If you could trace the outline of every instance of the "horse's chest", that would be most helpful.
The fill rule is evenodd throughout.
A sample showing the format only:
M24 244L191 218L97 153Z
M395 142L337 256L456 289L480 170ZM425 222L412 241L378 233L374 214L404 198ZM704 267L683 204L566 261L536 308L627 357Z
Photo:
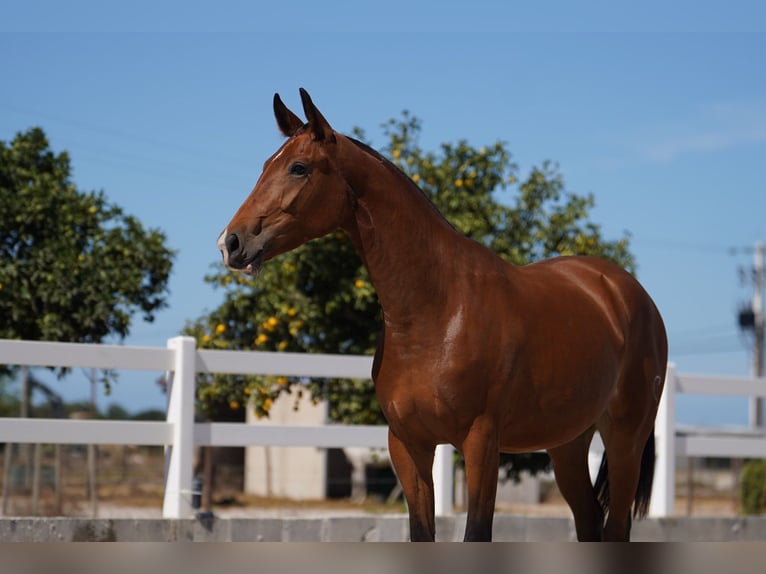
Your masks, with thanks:
M452 401L446 400L437 392L394 392L385 393L380 402L382 409L392 431L401 438L407 438L414 441L433 442L434 437L439 442L456 434L456 429L462 426L460 422L465 416L465 411L461 411Z
M437 360L433 358L410 363L384 364L375 385L378 399L385 416L395 433L399 428L403 432L444 437L456 433L486 407L487 387L485 377L475 377L475 368L466 370L466 366Z

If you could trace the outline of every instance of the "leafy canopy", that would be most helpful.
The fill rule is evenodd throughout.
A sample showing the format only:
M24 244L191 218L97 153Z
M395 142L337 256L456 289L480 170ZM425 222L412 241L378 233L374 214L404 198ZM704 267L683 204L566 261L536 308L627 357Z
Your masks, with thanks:
M626 236L617 240L605 240L598 225L587 219L594 202L592 195L582 196L566 192L562 176L555 165L547 162L533 169L523 181L518 181L518 170L504 141L476 149L463 140L442 144L438 152L424 151L417 142L422 128L419 120L407 112L383 125L387 144L380 150L421 187L443 214L459 231L487 245L505 259L519 265L555 255L584 254L606 257L633 271L634 263ZM202 348L364 354L374 353L382 324L377 298L366 271L344 232L338 232L311 242L267 264L262 274L255 278L230 272L219 265L204 280L225 292L224 302L210 313L186 325L186 333L195 336ZM267 416L274 399L283 393L310 391L315 399L328 399L331 420L357 424L384 424L370 381L300 381L285 377L250 377L227 375L200 375L197 405L208 418L232 418L251 401L258 415ZM357 128L355 135L364 141L364 133ZM500 202L500 195L511 197L510 202ZM510 188L515 192L511 195L503 193Z
M167 284L174 254L167 246L164 234L157 229L145 229L138 220L107 200L103 192L82 192L72 183L69 155L65 152L53 153L42 129L33 128L18 135L9 143L0 141L0 311L0 338L84 342L100 342L111 335L122 339L128 334L133 314L141 311L145 320L152 321L156 311L166 306Z

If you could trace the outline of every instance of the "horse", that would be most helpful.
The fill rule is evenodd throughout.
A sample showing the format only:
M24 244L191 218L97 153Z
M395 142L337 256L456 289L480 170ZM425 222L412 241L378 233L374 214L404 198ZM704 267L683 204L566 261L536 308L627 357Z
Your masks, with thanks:
M559 489L572 512L578 541L629 541L632 519L646 516L651 492L655 457L654 422L664 384L667 359L667 338L661 314L647 292L632 274L603 258L564 255L521 266L512 265L478 242L463 236L444 218L415 183L372 147L335 131L303 88L299 89L306 122L287 108L277 93L272 101L277 126L287 139L265 163L256 184L216 241L227 269L256 275L267 260L341 228L348 235L368 272L382 308L383 330L371 368L375 391L388 424L389 453L407 503L411 541L435 541L433 461L437 444L452 444L464 458L467 490L465 541L491 541L500 454L547 450ZM606 450L594 485L587 463L589 443L598 430Z

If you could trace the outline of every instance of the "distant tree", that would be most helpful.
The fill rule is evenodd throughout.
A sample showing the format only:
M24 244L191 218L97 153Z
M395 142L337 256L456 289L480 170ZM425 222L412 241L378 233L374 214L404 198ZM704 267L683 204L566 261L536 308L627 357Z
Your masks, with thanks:
M121 208L109 202L103 192L85 192L78 190L72 181L69 155L65 152L53 153L42 129L34 128L19 134L9 143L0 141L0 300L0 338L86 342L100 342L107 337L123 338L129 333L132 316L139 311L147 321L152 321L157 310L166 306L168 280L175 252L167 247L165 235L157 229L147 229L133 216L125 214Z
M9 374L0 372L0 417L13 417L18 416L20 407L19 403L18 392L14 387L13 389L14 383Z
M129 417L131 420L148 421L165 421L167 417L165 411L160 409L146 409L138 412Z
M91 404L89 400L76 400L78 401L69 402L64 405L66 417L64 418L72 418L73 415L86 415L89 417L97 417L97 413L93 412Z
M103 415L103 418L113 420L127 420L132 418L129 412L123 406L118 404L112 403L108 407Z

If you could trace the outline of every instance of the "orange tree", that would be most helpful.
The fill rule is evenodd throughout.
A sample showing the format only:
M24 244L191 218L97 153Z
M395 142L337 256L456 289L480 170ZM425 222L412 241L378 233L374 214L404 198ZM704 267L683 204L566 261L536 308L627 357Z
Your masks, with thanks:
M133 315L140 312L146 320L152 321L156 312L167 305L167 288L174 252L166 244L166 237L159 229L146 229L140 221L109 201L103 192L87 192L77 189L71 179L71 167L68 152L54 153L42 129L33 128L17 135L10 143L0 141L0 309L0 338L98 343L111 336L123 339L129 332Z
M134 216L127 214L101 192L82 191L72 182L70 157L67 152L54 153L41 127L18 133L11 142L0 141L0 338L98 343L110 338L122 339L129 334L133 318L139 312L146 321L152 321L156 313L167 305L167 286L175 252L168 247L165 234L161 230L147 228ZM114 375L105 370L102 380L107 391ZM10 373L9 368L0 366L0 372ZM22 387L27 388L28 381L22 380ZM68 369L58 369L62 376Z
M425 151L418 145L422 122L405 112L401 117L389 120L383 127L386 141L381 151L422 188L424 192L459 231L483 243L513 264L523 264L559 254L590 254L608 258L631 270L635 269L627 235L613 241L603 238L599 225L589 220L589 210L594 206L593 196L568 193L556 165L545 161L521 179L505 142L475 148L464 140L442 144L438 151ZM204 280L225 293L223 303L210 313L187 324L185 332L196 337L199 345L206 348L354 354L374 354L381 327L380 309L367 273L344 232L339 232L311 242L268 263L262 273L254 278L229 272L219 264ZM332 421L359 424L384 423L370 381L334 380L303 381L286 377L250 377L212 374L199 379L198 406L205 415L215 418L238 418L249 403L259 416L266 416L274 400L286 392L296 397L308 392L314 400L327 400ZM365 140L364 133L357 128L354 135ZM504 467L512 475L516 474L512 465Z

